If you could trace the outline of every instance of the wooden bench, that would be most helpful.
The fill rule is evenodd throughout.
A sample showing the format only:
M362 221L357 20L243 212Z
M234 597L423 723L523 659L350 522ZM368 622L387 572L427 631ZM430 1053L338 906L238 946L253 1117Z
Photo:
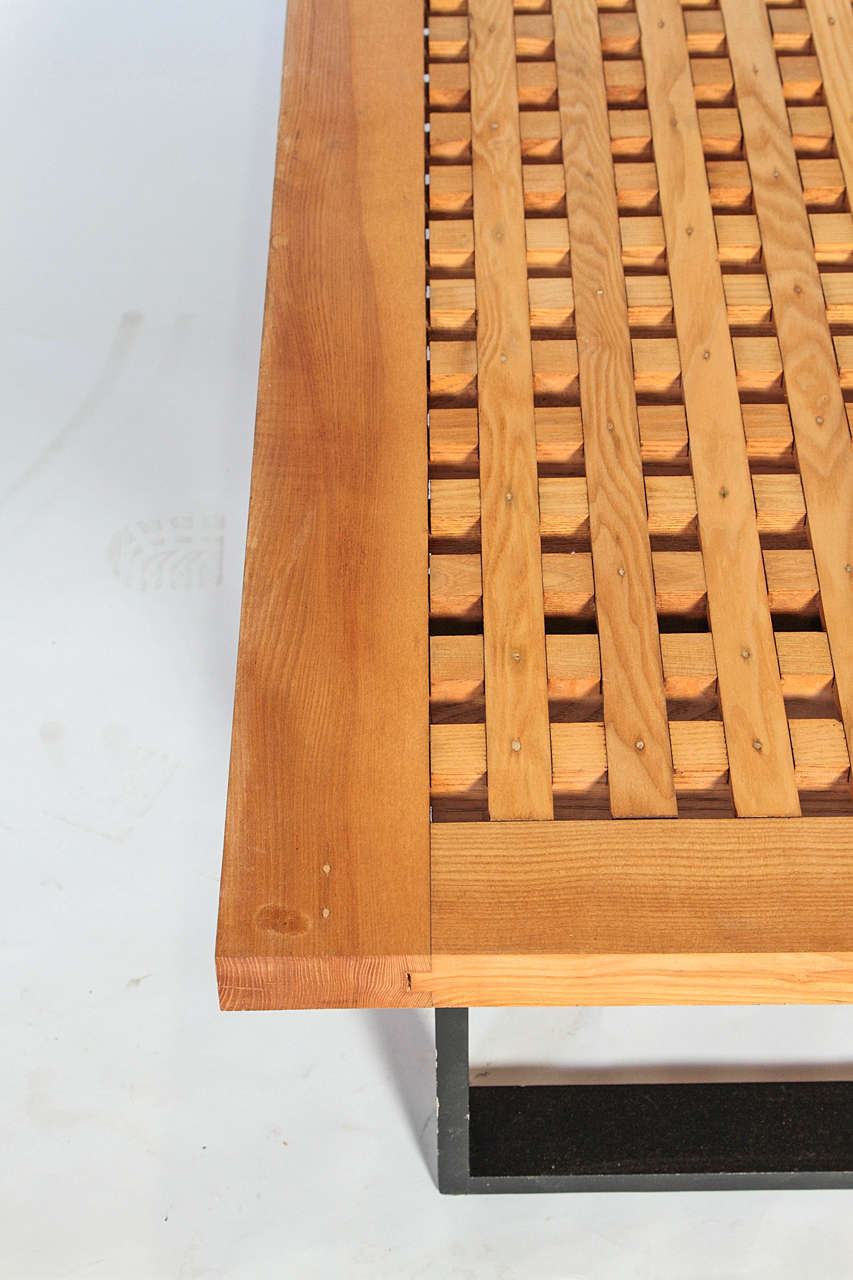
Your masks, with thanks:
M414 0L290 0L243 602L217 957L222 1008L833 1002L853 1000L853 445L853 11L848 0L758 1L605 0Z

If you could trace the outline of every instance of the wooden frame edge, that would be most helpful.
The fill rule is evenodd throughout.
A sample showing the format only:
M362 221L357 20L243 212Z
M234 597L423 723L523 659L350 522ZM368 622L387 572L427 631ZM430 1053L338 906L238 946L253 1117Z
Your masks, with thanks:
M364 1009L429 1007L432 1001L425 992L411 990L410 973L429 967L429 957L375 955L371 956L328 956L318 957L216 956L220 1008L225 1011L356 1008Z
M837 953L784 953L620 955L616 954L556 955L433 955L431 971L411 972L412 994L428 996L435 1007L518 1006L587 1006L768 1004L845 1004L853 1002L853 952Z

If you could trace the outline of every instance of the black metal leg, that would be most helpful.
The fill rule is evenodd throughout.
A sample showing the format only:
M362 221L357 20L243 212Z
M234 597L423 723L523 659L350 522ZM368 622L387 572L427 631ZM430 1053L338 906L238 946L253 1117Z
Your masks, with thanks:
M469 1086L468 1009L436 1009L436 1035L439 1191L448 1194L530 1192L853 1187L853 1081L525 1086Z

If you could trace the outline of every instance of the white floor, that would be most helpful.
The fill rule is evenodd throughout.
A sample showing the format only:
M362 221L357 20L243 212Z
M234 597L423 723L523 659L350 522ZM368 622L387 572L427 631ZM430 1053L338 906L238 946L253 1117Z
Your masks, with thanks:
M853 1194L832 1193L442 1200L432 1185L431 1020L422 1013L218 1014L212 956L284 8L283 0L62 0L0 0L0 174L2 441L0 510L3 712L0 722L0 838L3 848L0 1259L2 1280L135 1280L428 1277L570 1280L842 1280L853 1275ZM824 1072L851 1074L853 1010L598 1011L478 1016L473 1029L477 1061L501 1078L514 1062L545 1078L544 1063L592 1072L675 1062L674 1074L767 1072L769 1063L825 1062Z

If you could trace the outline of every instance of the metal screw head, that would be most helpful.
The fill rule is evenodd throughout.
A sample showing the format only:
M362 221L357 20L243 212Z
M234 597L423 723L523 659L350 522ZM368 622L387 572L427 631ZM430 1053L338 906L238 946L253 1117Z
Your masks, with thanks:
M794 293L798 295L802 294L802 286L798 284L794 284Z
M505 498L506 502L512 502L513 498L513 495L511 491L506 491Z
M817 425L822 425L824 421L823 417L819 415L819 416L816 417L816 421Z
M626 574L626 571L624 567L620 566L617 571L619 576L623 578Z
M511 656L513 661L517 663L521 662L521 655L519 651L513 651Z
M323 874L329 875L331 871L331 867L329 863L325 863L322 867Z
M520 752L521 748L521 742L517 739L513 739L511 743L511 747L514 752Z
M500 362L502 363L506 363L507 361L507 355L504 353L500 353Z
M608 420L606 424L606 429L607 427L608 432L613 432L615 429L615 425L612 421Z
M754 749L758 752L761 752L763 748L763 745L761 741L757 739L755 739L752 744Z
M706 349L706 350L703 351L703 359L708 360L710 359L710 355L711 355L710 351Z
M636 750L642 752L645 748L645 743L642 738L638 738L635 743Z
M845 566L845 572L849 575L853 574L853 566L848 562Z
M321 914L324 919L328 919L330 915L330 909L327 907L323 907Z
M748 660L751 656L751 652L749 648L744 646L741 650L741 656L744 660Z
M692 236L694 230L692 226L688 226L685 230L686 234L688 237Z
M724 499L729 495L729 490L725 485L720 488L719 492L719 496Z

